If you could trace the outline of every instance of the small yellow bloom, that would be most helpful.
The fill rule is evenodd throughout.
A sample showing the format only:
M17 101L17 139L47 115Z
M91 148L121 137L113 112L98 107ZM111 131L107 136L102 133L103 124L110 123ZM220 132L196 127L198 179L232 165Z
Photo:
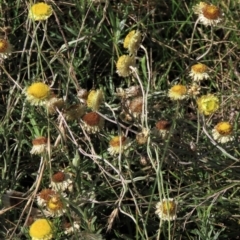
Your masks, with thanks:
M200 3L194 6L193 9L194 13L199 15L199 20L202 24L207 26L210 25L215 26L223 20L223 15L221 11L217 6L211 5L208 4L204 2L200 2Z
M46 208L48 209L43 211L46 216L57 217L61 216L66 212L66 208L67 204L65 204L63 197L67 196L63 193L61 195L57 194L52 196L46 204Z
M156 204L156 209L155 213L164 221L171 221L176 219L177 202L172 198L168 198L170 199L164 199Z
M181 100L187 97L187 90L186 86L182 85L176 85L172 87L171 87L168 93L168 96L173 100Z
M87 106L93 110L94 111L98 111L101 103L102 103L104 98L103 91L100 89L96 90L91 90L87 98Z
M197 99L197 103L199 111L205 115L209 115L215 112L216 112L219 107L219 99L215 96L211 94L207 94L209 95L204 95L201 97Z
M190 71L189 75L193 80L194 81L200 81L204 79L208 79L209 77L208 72L207 74L208 68L205 64L199 63L197 64L196 64L191 67L191 71Z
M234 138L232 134L233 130L233 126L228 122L221 122L217 124L212 131L213 136L214 140L215 140L221 143L225 143L234 140Z
M8 41L4 39L0 39L0 58L4 59L9 58L7 57L11 54L12 50L12 46Z
M42 3L37 3L31 6L29 13L29 18L33 20L38 21L46 20L52 15L53 11L52 7L49 5L45 3L41 2Z
M124 77L128 77L131 73L132 72L130 68L131 67L135 67L136 65L135 57L133 56L123 55L121 56L120 56L116 64L117 72L119 76Z
M51 211L55 211L59 210L63 208L63 204L61 200L57 197L52 197L47 204L47 206Z
M38 219L30 226L29 233L30 237L31 235L32 240L49 240L53 238L53 236L52 223L46 219Z
M50 90L49 86L44 83L40 82L35 82L37 83L34 83L30 86L27 89L25 93L28 101L33 105L41 105L45 104L50 94Z
M116 136L114 137L110 140L109 145L108 151L111 155L115 155L121 153L125 150L130 146L130 143L128 138L124 136Z
M131 53L129 54L136 54L136 53L138 50L140 46L141 42L141 33L138 31L134 30L130 32L129 32L127 36L125 37L124 42L124 48L129 49L127 50Z

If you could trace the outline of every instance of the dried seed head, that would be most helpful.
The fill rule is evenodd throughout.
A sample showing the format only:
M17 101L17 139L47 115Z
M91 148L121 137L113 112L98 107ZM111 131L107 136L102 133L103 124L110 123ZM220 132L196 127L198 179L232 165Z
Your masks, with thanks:
M57 183L62 182L65 180L65 176L64 172L60 171L59 171L52 176L52 181Z
M161 120L156 123L156 128L159 130L169 130L171 126L171 123L169 121L163 120Z
M41 137L35 138L37 139L32 140L32 144L35 146L38 145L42 145L47 144L48 140L48 138L40 136Z

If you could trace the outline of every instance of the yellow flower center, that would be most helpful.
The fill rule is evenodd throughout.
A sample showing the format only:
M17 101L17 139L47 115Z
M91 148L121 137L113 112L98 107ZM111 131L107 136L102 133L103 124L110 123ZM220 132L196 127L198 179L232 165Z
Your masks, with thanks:
M203 109L204 108L208 111L213 111L216 107L216 101L212 99L204 101L203 105Z
M110 143L109 143L111 147L120 147L120 145L124 145L125 140L126 142L126 137L124 136L115 136L117 137L113 137L110 141Z
M33 96L34 97L38 99L43 99L47 98L50 92L50 90L49 86L43 83L39 82L35 83L33 83L29 88L28 86L27 92L28 94Z
M164 200L162 203L162 210L163 214L169 215L167 214L171 215L175 214L176 209L176 205L174 201L172 201Z
M203 73L207 71L207 66L204 64L199 63L197 64L196 64L191 67L192 71L194 71L196 73Z
M54 212L60 210L62 210L64 205L63 204L63 203L59 197L57 196L55 196L51 198L47 204L47 206L50 210Z
M233 129L232 125L228 122L222 122L218 123L215 127L215 128L218 132L220 135L226 136L231 134L233 130Z
M172 87L171 90L173 93L180 95L185 95L187 92L187 90L185 86L181 85L176 85Z
M6 40L2 39L0 39L0 53L5 53L8 47L8 42Z
M37 3L39 4L34 4L31 8L32 14L38 16L47 15L47 16L52 14L52 10L51 6L47 5L49 4L41 3Z
M45 237L47 237L51 236L52 232L52 223L46 219L38 219L31 225L29 231L29 235L34 239L45 239ZM50 239L49 237L48 239Z
M204 113L205 115L209 115L215 112L219 107L219 102L218 98L211 94L208 95L205 95L196 100L198 101L197 102L200 112Z
M211 20L215 20L219 18L221 14L220 9L217 7L213 5L206 5L202 10L203 16L208 19Z

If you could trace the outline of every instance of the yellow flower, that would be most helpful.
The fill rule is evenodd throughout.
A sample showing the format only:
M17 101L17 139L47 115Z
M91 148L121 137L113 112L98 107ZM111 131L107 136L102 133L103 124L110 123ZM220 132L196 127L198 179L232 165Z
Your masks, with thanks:
M129 54L136 54L136 53L138 50L140 46L141 42L141 33L138 31L134 30L130 32L129 32L127 36L125 37L124 42L124 48L129 49L127 50L131 53Z
M109 145L108 151L111 155L115 155L121 153L125 150L130 146L130 143L128 138L124 136L116 136L114 137L110 140Z
M176 85L172 87L171 87L168 93L168 96L173 100L181 100L187 97L187 90L186 86L182 85Z
M104 118L99 115L99 114L95 112L91 112L86 114L82 117L83 128L89 133L93 133L92 134L99 132L103 127L104 123Z
M30 226L29 233L30 237L31 235L32 240L49 240L53 238L53 236L52 223L46 219L38 219Z
M197 64L196 64L191 67L191 71L190 71L189 75L193 80L194 81L200 81L204 79L208 79L209 77L208 72L207 74L208 68L205 64L199 63Z
M234 140L234 137L232 135L233 130L233 126L228 122L221 122L217 124L212 131L213 136L214 140L215 140L221 143L226 143L226 142Z
M87 98L87 106L93 110L94 111L98 111L101 103L102 103L104 97L103 93L104 92L100 89L96 90L91 90Z
M170 199L164 199L156 204L156 209L155 213L164 221L171 221L176 219L177 202L172 198L168 198Z
M4 39L0 39L0 58L5 59L11 54L12 50L12 46L8 41Z
M217 7L213 5L210 5L204 2L200 2L200 3L194 6L193 9L194 13L199 15L199 21L203 24L207 26L210 25L214 26L221 22L223 18L223 15L220 9L220 8Z
M33 20L38 21L46 20L52 15L53 11L51 6L45 3L41 2L42 3L37 3L31 6L29 13L29 18Z
M34 83L30 86L27 89L25 93L28 101L33 105L42 105L46 103L47 98L48 98L50 93L50 89L49 86L44 83L40 82L35 82L37 83Z
M67 196L66 195L65 193L61 193L61 195L58 194L52 195L48 202L46 204L46 208L48 209L43 211L46 216L54 217L58 217L63 215L66 211L66 208L67 204L65 204L63 197Z
M132 72L130 68L131 67L135 67L136 65L135 57L133 56L123 55L121 56L120 56L116 64L117 72L119 76L124 77L128 77L131 73Z
M205 115L209 115L215 112L219 107L219 99L213 95L211 94L207 94L209 95L204 95L201 97L197 99L197 103L199 111Z

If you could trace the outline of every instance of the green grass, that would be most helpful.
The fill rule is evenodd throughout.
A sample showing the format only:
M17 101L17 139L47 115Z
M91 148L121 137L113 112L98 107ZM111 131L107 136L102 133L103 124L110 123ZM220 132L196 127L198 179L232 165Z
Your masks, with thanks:
M194 29L197 18L191 7L200 2L195 0L183 1L172 0L100 1L71 0L50 2L55 12L47 21L34 22L28 18L29 1L0 1L1 28L11 26L11 33L2 33L2 38L7 38L15 49L9 58L1 61L0 68L0 172L1 176L0 189L2 196L0 215L1 222L0 239L29 239L27 218L30 208L37 209L36 196L43 189L48 187L52 173L65 169L72 174L74 183L73 192L68 193L66 218L77 219L80 223L80 230L66 238L61 227L65 217L48 218L54 223L55 240L74 239L184 239L188 240L237 239L239 235L239 129L240 76L239 61L239 4L235 1L211 1L224 11L224 21L218 26L211 28L198 23ZM199 60L210 67L210 78L201 82L200 96L210 93L214 94L220 99L220 108L212 115L203 117L197 108L196 98L190 98L180 101L171 101L168 96L168 90L175 84L190 85L192 81L188 75L192 65ZM68 121L65 117L69 107L80 103L77 93L81 90L103 89L104 101L100 107L99 112L105 119L104 129L97 134L88 134L81 126L81 117L73 121ZM36 81L42 81L49 85L56 96L64 100L65 106L54 115L49 114L44 106L31 106L26 98L23 90ZM121 55L129 53L123 47L123 40L130 31L138 29L142 34L142 45L137 54L137 73L127 78L120 77L116 72L116 62ZM125 121L121 113L127 110L127 100L116 95L117 88L125 89L131 86L139 86L143 89L145 114L139 119L132 121ZM234 141L223 144L215 144L209 137L214 126L221 121L230 121L234 128ZM155 213L155 206L162 198L173 198L178 202L177 217L174 221L161 221ZM111 137L121 134L127 136L131 141L131 146L119 156L112 157L107 151ZM51 145L51 151L42 156L30 154L33 139L39 136L48 137ZM6 208L3 201L9 188L24 193L22 204ZM155 125L158 120L167 120L171 122L170 134L164 139L156 135ZM136 137L144 128L149 129L149 137L144 145L137 144ZM38 217L44 217L40 210Z

